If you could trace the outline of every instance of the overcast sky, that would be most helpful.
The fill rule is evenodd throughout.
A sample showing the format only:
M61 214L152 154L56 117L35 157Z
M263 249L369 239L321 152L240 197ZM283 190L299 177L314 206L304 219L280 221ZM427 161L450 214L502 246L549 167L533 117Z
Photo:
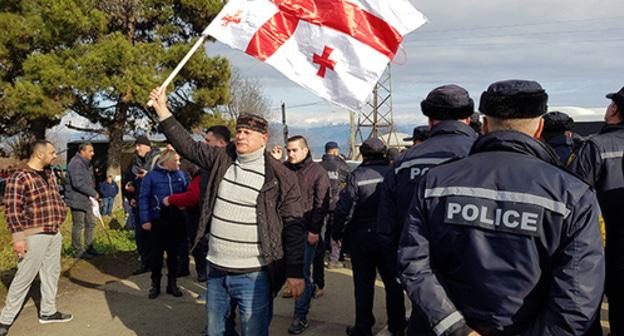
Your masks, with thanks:
M427 16L430 22L407 36L393 66L393 98L395 118L400 123L424 123L419 103L433 87L455 82L468 89L477 104L481 93L493 81L514 78L538 80L550 95L549 105L559 105L589 107L601 107L606 105L605 93L619 90L624 84L624 0L530 0L520 1L498 0L461 0L415 1L411 3ZM348 121L348 111L324 101L289 80L272 67L218 42L207 44L206 50L209 55L221 55L230 59L232 65L240 69L243 76L257 78L265 89L265 93L271 100L275 113L274 122L279 120L279 103L285 101L290 106L318 103L304 107L288 108L289 123L298 126L313 126Z

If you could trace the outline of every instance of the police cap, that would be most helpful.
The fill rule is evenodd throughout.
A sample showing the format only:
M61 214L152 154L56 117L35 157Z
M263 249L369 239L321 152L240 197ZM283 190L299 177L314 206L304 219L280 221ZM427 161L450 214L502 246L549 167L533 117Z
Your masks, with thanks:
M468 118L474 111L474 102L470 97L468 91L457 85L451 84L436 88L429 93L425 100L421 101L421 109L424 115L436 120L456 120Z
M386 151L386 147L384 143L380 139L374 138L369 138L361 145L360 150L361 154L364 156L381 155L385 155Z
M430 130L428 126L418 126L413 129L413 133L412 137L404 138L403 141L411 141L418 140L423 141L429 138L429 134Z
M606 95L607 98L613 100L620 110L624 110L624 87L622 87L619 91L614 93L610 93Z
M484 115L508 119L534 118L546 114L548 95L540 84L534 81L524 80L507 80L493 83L488 88L481 96L479 109Z
M543 116L544 122L544 128L543 132L548 133L560 133L573 130L574 120L568 115L564 113L557 111L547 113Z

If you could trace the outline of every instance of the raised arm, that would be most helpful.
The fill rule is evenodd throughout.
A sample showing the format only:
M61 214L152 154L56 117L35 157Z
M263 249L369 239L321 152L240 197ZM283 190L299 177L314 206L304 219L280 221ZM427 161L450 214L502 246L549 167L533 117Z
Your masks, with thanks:
M161 123L162 130L177 152L190 161L207 170L211 169L214 164L216 158L220 155L226 155L224 149L213 147L203 142L198 142L192 139L189 133L173 116L170 112L167 106L167 100L165 90L160 91L156 88L150 95L151 100L154 102L152 106L156 112Z

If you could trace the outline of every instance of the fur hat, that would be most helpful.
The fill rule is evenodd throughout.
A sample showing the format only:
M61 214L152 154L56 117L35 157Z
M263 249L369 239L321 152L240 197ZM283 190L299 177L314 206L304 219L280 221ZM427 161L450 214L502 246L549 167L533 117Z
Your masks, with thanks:
M421 109L424 115L432 119L439 120L456 120L468 118L474 111L474 103L465 89L456 85L452 84L436 88L429 93L425 100L421 101Z
M532 118L541 116L547 112L547 107L548 95L538 82L533 81L523 80L508 80L492 83L481 97L479 110L485 115L495 117L507 119L513 119Z

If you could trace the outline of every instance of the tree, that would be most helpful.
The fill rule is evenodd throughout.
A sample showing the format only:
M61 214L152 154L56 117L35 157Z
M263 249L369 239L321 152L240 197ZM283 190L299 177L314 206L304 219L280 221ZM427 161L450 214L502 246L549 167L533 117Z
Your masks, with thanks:
M264 116L268 119L271 119L270 101L264 96L263 87L257 80L249 78L243 78L237 68L232 68L229 85L230 91L230 101L224 106L219 106L218 111L227 115L234 120L241 114L250 113Z
M15 71L9 62L7 73L18 79L0 94L0 109L7 110L11 108L22 119L30 121L39 114L54 121L67 110L75 112L92 122L102 125L103 130L86 130L108 134L110 141L108 156L109 174L119 175L121 147L124 133L134 129L135 123L150 113L145 106L150 90L159 85L187 51L200 33L216 15L223 5L221 0L40 0L23 1L11 0L0 8L6 16L26 26L43 26L43 38L36 29L20 37L17 29L14 33L24 45L4 42L11 47L5 53L0 47L0 59L12 59L15 55L22 56L20 71ZM229 64L225 58L208 58L204 52L197 52L169 88L171 110L188 127L200 120L206 109L228 101ZM19 99L20 95L28 99Z
M72 97L63 94L63 83L56 83L52 80L42 83L32 76L33 66L45 69L49 78L62 78L63 69L47 63L37 64L35 60L44 61L39 55L51 55L73 47L81 41L91 38L104 27L105 19L99 12L87 11L81 6L69 6L68 1L31 1L5 0L0 3L0 79L0 137L5 138L18 134L28 139L45 137L45 129L58 123ZM77 12L84 12L83 16L73 15Z

